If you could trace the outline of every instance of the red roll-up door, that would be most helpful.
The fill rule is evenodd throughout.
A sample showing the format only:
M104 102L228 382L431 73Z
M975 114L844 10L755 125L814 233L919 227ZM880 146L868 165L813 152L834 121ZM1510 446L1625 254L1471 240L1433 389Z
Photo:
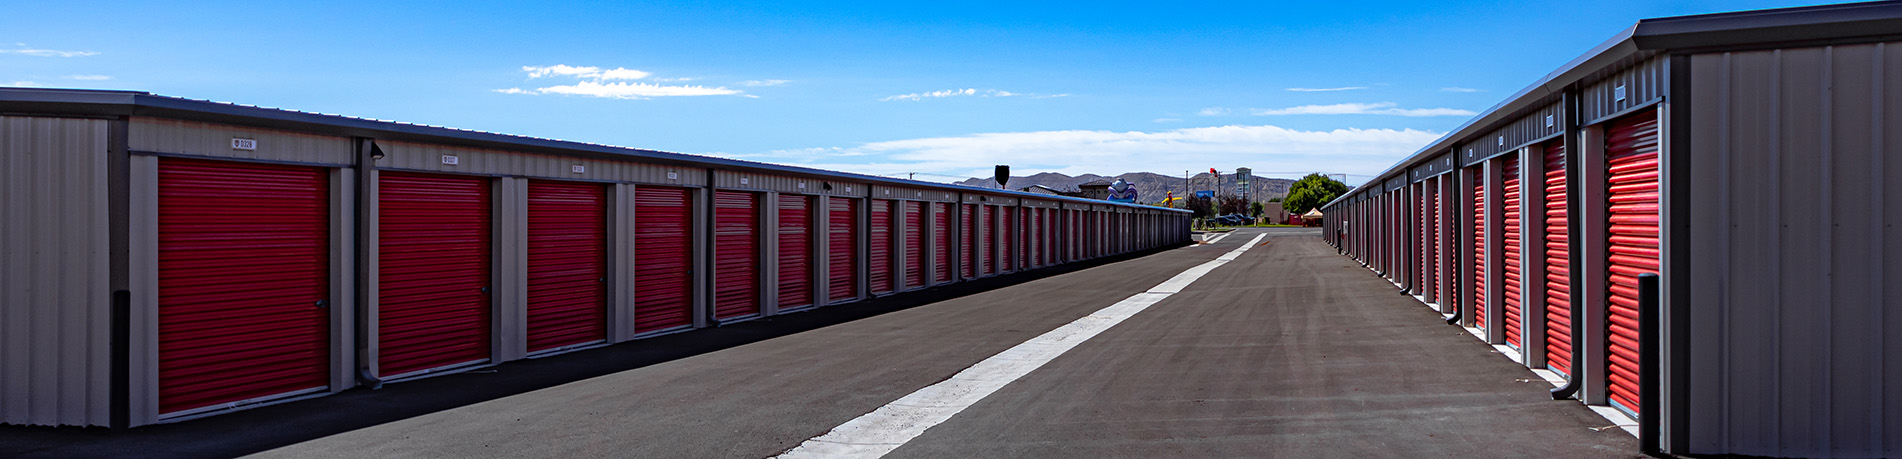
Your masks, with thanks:
M1000 217L999 258L998 269L1002 272L1015 271L1018 257L1017 247L1020 243L1018 227L1018 212L1016 207L1001 207L999 211Z
M1567 375L1572 374L1570 364L1573 347L1571 340L1571 297L1569 243L1569 212L1564 146L1563 142L1552 142L1545 148L1544 203L1545 231L1543 238L1545 257L1546 277L1543 282L1546 299L1546 338L1547 368Z
M1504 160L1503 203L1503 262L1505 326L1506 341L1509 346L1516 348L1521 345L1523 312L1522 293L1522 239L1520 218L1522 214L1521 199L1520 158L1515 154Z
M1427 250L1424 265L1426 273L1423 277L1427 282L1428 293L1437 303L1445 304L1447 300L1444 294L1445 290L1441 282L1442 278L1439 271L1442 250L1439 245L1441 239L1439 233L1441 229L1439 176L1425 182L1423 242Z
M759 195L751 192L735 191L715 191L714 196L714 270L714 300L715 318L722 320L749 316L760 313L760 278L757 268L760 263L760 240Z
M870 291L875 294L893 291L892 248L894 244L893 233L893 206L895 202L890 200L872 200L870 209L869 276Z
M528 185L527 286L526 323L528 352L606 339L606 187L598 184L554 182L535 180Z
M1635 413L1639 407L1640 325L1637 278L1641 273L1658 273L1660 265L1659 153L1657 116L1655 112L1645 112L1614 121L1607 130L1606 150L1607 192L1609 229L1608 254L1608 389L1612 401Z
M482 177L382 173L379 182L379 310L378 329L380 375L387 377L489 359L492 353L491 334L492 228L490 179Z
M970 204L960 204L962 221L960 243L962 244L960 262L961 273L964 278L975 278L978 272L977 270L978 244L975 239L978 232L976 205Z
M858 266L857 245L859 238L857 214L857 201L851 198L827 197L829 203L828 216L829 223L828 242L829 259L828 264L829 275L828 288L831 302L857 298L859 294L858 287Z
M953 205L948 203L932 203L932 234L931 241L933 257L933 281L937 283L943 283L951 280L951 225Z
M786 310L813 306L812 277L814 251L812 247L813 197L800 195L783 194L778 197L778 309Z
M903 201L904 213L905 263L904 268L905 276L904 285L906 289L924 285L925 261L924 220L923 203L918 201Z
M1474 302L1473 306L1475 327L1485 329L1487 316L1486 280L1486 250L1485 239L1490 229L1486 223L1487 202L1483 178L1474 182L1474 199L1473 264L1472 283L1474 290L1473 294ZM1484 177L1483 168L1476 168L1478 172L1472 175L1478 177Z
M693 295L692 290L693 244L692 190L680 188L639 186L635 191L635 258L633 266L635 276L634 295L635 333L647 333L690 327L693 323Z
M1427 246L1428 241L1427 202L1424 192L1424 184L1417 183L1412 185L1412 204L1409 210L1413 215L1412 252L1417 262L1413 266L1417 270L1411 277L1410 283L1415 286L1415 293L1425 296L1428 292L1427 279L1429 261Z
M1047 264L1047 253L1049 248L1048 233L1048 223L1047 210L1040 208L1032 209L1035 232L1034 240L1036 241L1035 248L1033 252L1033 260L1032 265L1041 267Z
M981 254L978 258L979 269L983 275L996 274L996 251L994 250L996 242L996 228L997 206L984 205L979 215L978 229L979 233L979 245L978 250Z
M159 313L159 409L165 413L319 389L327 387L330 289L329 172L319 168L161 158L159 162Z

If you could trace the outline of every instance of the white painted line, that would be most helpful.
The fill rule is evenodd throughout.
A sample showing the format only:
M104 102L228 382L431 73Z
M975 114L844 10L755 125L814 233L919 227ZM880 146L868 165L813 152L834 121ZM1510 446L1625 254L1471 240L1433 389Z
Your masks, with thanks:
M1248 243L1215 259L1187 270L1156 286L985 359L943 381L919 390L843 424L776 457L787 458L827 457L878 458L899 447L1012 382L1033 371L1078 345L1181 290L1197 279L1255 246L1267 234L1261 234Z

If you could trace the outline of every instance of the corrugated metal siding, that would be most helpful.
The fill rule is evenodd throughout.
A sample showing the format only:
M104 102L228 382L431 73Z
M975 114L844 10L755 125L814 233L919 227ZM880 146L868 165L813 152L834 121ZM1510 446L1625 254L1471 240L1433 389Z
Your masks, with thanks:
M387 155L376 163L380 168L493 175L504 175L572 180L608 181L690 187L703 186L707 180L705 169L589 159L561 156L400 141L383 140L376 143ZM444 165L443 155L456 156L456 165ZM575 165L583 166L584 173L572 172Z
M933 202L958 202L960 196L957 192L919 188L910 188L879 185L872 185L872 197L879 199L897 199Z
M1566 153L1563 142L1551 142L1543 148L1545 164L1543 216L1546 220L1543 242L1547 276L1542 281L1546 298L1546 336L1547 368L1568 375L1572 374L1570 363L1573 347L1571 335L1572 325L1572 312L1569 210L1568 198L1570 194L1567 180L1565 163Z
M1691 183L1668 191L1689 193L1690 208L1672 211L1688 219L1690 339L1690 446L1693 453L1782 456L1902 457L1902 396L1895 395L1902 378L1902 296L1895 287L1902 284L1902 242L1902 187L1890 181L1902 173L1902 73L1902 43L1694 55L1690 60L1693 84L1690 151L1682 166L1692 168Z
M128 148L133 151L144 152L193 155L281 162L336 165L349 165L354 163L352 140L346 137L331 137L279 130L254 128L192 121L145 117L131 117L128 124ZM256 141L256 150L238 150L232 148L232 139L250 139Z
M1461 144L1462 164L1472 164L1478 161L1511 152L1560 134L1567 124L1562 108L1562 104L1555 100L1536 109L1527 110L1510 123L1486 134ZM1436 166L1430 163L1426 166Z
M715 188L772 191L784 193L816 195L857 197L869 194L868 185L854 182L842 182L811 178L773 175L721 170L716 170L714 176Z
M1620 71L1606 78L1587 84L1579 96L1582 125L1596 124L1630 110L1658 100L1665 95L1667 79L1666 58L1653 58L1639 63L1631 68ZM1618 97L1622 87L1623 97Z
M0 116L0 422L12 424L107 426L109 420L109 228L107 210L107 168L108 122L99 120Z

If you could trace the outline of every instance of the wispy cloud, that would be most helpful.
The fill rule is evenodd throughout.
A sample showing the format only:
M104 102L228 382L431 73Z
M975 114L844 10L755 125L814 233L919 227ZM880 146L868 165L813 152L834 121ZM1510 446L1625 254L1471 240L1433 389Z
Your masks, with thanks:
M1482 91L1478 89L1459 87L1443 87L1440 91L1449 92L1469 93L1478 92Z
M1239 125L1174 129L1153 132L1084 130L990 133L867 143L858 146L777 150L759 154L730 156L879 175L912 172L926 172L974 177L987 176L995 164L1011 164L1014 170L1074 174L1143 171L1172 174L1186 167L1274 166L1279 170L1320 170L1362 173L1377 171L1439 137L1443 133L1410 129L1341 129L1321 131L1304 131L1268 125L1243 127Z
M1198 116L1222 116L1227 115L1232 112L1230 109L1222 107L1210 107L1201 109L1197 113Z
M754 87L767 87L784 85L790 81L775 79L773 80L751 80L738 82L737 84L741 86Z
M24 43L14 43L18 47L14 49L0 49L0 54L18 54L43 57L82 57L96 55L100 53L93 51L70 51L60 50L38 49L30 47Z
M1152 122L1159 123L1175 123L1185 121L1180 118L1170 118L1166 117L1164 118L1157 118L1152 120Z
M1378 103L1349 103L1325 105L1307 105L1275 109L1251 109L1249 113L1258 116L1301 115L1386 115L1416 117L1455 116L1472 116L1477 114L1469 110L1444 108L1410 109L1396 108L1396 104L1388 102Z
M1367 89L1367 87L1361 86L1355 86L1351 87L1321 88L1284 88L1288 91L1301 92L1323 92L1346 91Z
M656 97L733 95L751 97L738 90L717 86L657 84L663 82L683 81L689 78L653 78L654 83L634 81L651 77L650 72L620 67L611 69L589 66L572 66L563 64L550 66L523 66L522 70L529 79L554 78L569 78L583 80L572 84L562 84L531 89L515 88L497 89L493 92L508 94L544 94L571 95L620 99L646 99Z
M927 99L958 97L1006 97L1027 96L1033 98L1049 98L1066 97L1070 94L1056 94L1048 95L1017 93L1003 90L966 88L964 89L954 89L905 94L889 96L879 99L881 101L921 101Z
M105 75L70 75L68 79L87 81L99 81L110 80L112 77Z

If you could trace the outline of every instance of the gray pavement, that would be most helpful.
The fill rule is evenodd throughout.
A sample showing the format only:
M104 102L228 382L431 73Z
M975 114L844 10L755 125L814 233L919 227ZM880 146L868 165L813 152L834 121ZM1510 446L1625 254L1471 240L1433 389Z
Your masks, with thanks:
M1610 423L1573 401L1551 401L1538 378L1324 245L1314 229L1244 229L1213 244L1058 268L552 357L507 363L489 371L441 377L128 432L0 427L0 457L218 457L255 453L263 457L764 457L776 454L1025 341L1122 300L1268 233L1265 242L1170 297L1049 362L890 453L898 457L1635 457L1635 440L1619 429L1592 430Z

